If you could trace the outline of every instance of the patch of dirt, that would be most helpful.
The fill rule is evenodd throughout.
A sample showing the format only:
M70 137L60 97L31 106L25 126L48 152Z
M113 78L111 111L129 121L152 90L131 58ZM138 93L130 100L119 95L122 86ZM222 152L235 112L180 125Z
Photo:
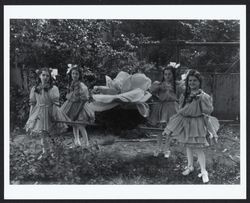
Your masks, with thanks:
M140 137L136 139L134 135L129 132L127 138L124 138L125 136L120 137L116 135L105 133L99 129L89 129L88 131L90 143L90 147L97 147L101 154L109 156L118 162L112 166L117 175L115 177L109 178L100 177L97 179L93 179L89 180L88 184L202 184L201 179L197 177L199 170L199 164L195 161L195 172L187 177L183 177L181 173L187 164L185 149L181 146L174 142L171 143L171 155L169 159L165 159L162 155L155 157L153 156L153 152L156 148L156 136L161 131L146 131L144 139ZM209 173L210 180L209 184L240 184L240 176L239 172L240 166L240 131L239 126L232 126L228 125L221 128L219 134L219 139L217 144L213 145L206 150L206 157L207 169ZM29 143L27 150L39 151L41 150L39 138L30 140L25 134L14 136L13 142L21 144L24 143ZM69 131L67 134L61 135L64 145L71 149L75 147L73 144L73 134Z

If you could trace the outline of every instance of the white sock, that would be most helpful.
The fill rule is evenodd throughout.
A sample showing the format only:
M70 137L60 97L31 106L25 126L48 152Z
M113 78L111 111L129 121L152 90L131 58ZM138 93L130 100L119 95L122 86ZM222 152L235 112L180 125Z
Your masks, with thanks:
M81 133L86 146L90 145L89 144L87 132L85 127L81 127L79 128Z
M191 148L187 147L186 150L188 163L188 167L193 167L193 150Z
M205 154L203 150L201 149L197 149L199 150L196 150L198 158L198 161L200 165L201 171L201 173L206 172L206 165Z

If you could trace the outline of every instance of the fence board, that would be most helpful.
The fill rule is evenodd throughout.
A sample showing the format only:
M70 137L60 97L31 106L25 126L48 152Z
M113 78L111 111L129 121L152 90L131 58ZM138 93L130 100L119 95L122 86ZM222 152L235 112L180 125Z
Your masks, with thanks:
M240 74L238 73L230 73L226 74L220 73L221 74L209 73L201 73L203 77L202 85L202 89L213 97L214 110L213 115L219 118L219 119L234 120L238 117L239 119L240 111ZM149 78L153 81L158 80L161 78L161 72L152 71L152 73L147 74Z
M239 118L240 110L240 75L238 74L217 74L216 76L215 74L214 91L214 106L216 115L221 118L234 119L238 116Z

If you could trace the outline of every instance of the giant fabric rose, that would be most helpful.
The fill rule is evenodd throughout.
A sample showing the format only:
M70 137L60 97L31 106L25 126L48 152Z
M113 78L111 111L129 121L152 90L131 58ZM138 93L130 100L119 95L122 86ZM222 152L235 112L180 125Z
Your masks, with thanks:
M113 81L109 76L106 76L106 86L95 86L93 91L99 94L93 94L94 102L89 103L89 108L95 111L99 112L107 110L119 105L122 104L121 106L126 106L126 104L134 104L137 108L139 112L143 117L147 117L149 113L149 106L145 103L152 95L147 91L151 85L151 80L142 73L138 73L131 75L121 70Z

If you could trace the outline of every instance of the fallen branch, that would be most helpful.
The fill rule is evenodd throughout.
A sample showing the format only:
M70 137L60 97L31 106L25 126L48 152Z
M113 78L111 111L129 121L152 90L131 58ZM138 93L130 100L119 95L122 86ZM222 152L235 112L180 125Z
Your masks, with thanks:
M165 129L163 128L148 127L139 127L139 129L150 130L162 131Z
M71 125L87 125L98 126L98 124L86 122L84 121L63 121L57 120L53 122L58 123L65 123Z
M227 125L234 127L232 126L236 126L239 127L240 125L240 123L231 123Z
M134 139L120 140L115 140L115 142L153 142L158 140L154 138L151 139Z
M230 123L235 122L235 120L219 120L219 123Z

